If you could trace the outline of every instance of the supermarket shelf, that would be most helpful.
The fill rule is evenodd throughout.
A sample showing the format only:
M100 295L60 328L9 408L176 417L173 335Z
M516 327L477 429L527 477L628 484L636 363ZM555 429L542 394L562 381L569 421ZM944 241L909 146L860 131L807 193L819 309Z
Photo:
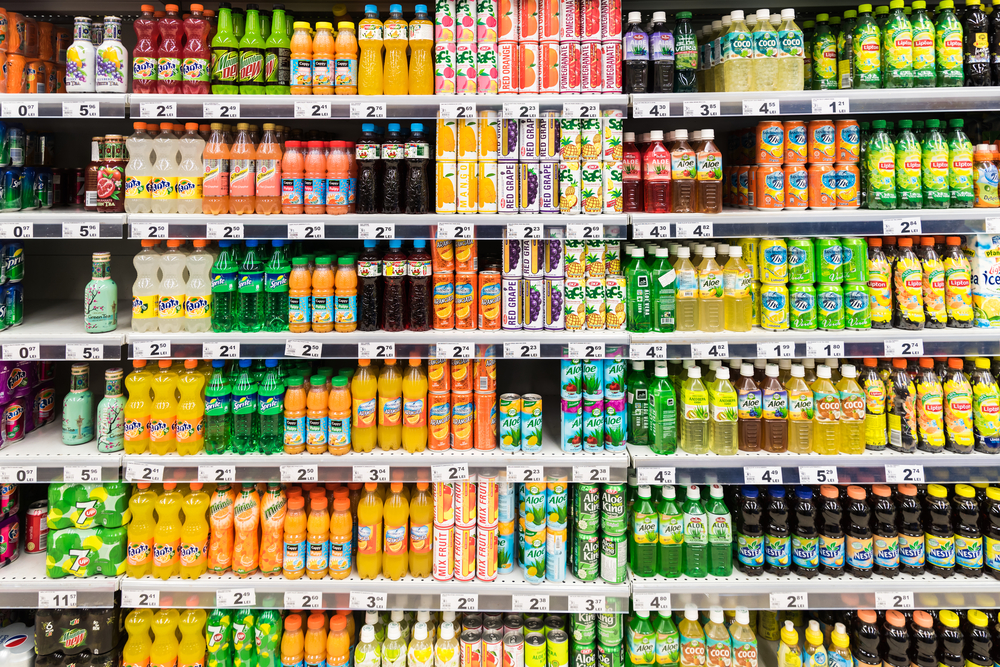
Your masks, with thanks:
M566 581L532 584L527 581L517 566L511 573L498 575L494 581L438 581L432 578L403 577L396 582L382 576L373 580L363 580L355 573L342 580L325 579L313 580L305 578L290 580L280 576L268 577L257 574L242 579L232 575L207 575L191 580L172 579L164 581L150 577L139 579L122 578L121 585L122 594L132 599L131 592L152 593L158 600L153 607L234 607L232 594L238 592L243 601L253 600L248 607L301 609L307 607L330 609L367 609L366 603L351 603L352 593L384 595L385 604L373 608L414 610L450 608L474 611L526 611L514 605L515 598L547 596L548 612L567 612L572 597L602 600L607 612L624 613L628 611L630 591L628 583L610 584L602 581L582 582L568 575ZM308 594L317 594L319 602L307 603Z
M108 481L117 481L121 479L121 452L107 453L98 452L96 440L77 446L63 445L61 423L57 422L30 432L23 440L4 444L0 450L0 482L59 482L68 480L93 482Z
M63 118L83 119L90 118L122 118L126 117L127 98L125 94L92 93L78 94L61 93L63 94L11 94L2 96L2 115L4 119Z
M134 238L323 239L397 238L402 239L455 238L504 239L508 225L543 225L542 238L560 238L568 236L567 227L574 225L586 226L603 225L603 236L607 238L623 238L627 237L628 215L575 216L555 214L498 214L470 215L398 214L389 216L356 214L336 215L249 215L157 214L129 214L129 237ZM456 225L472 225L472 230L456 230Z
M777 115L813 115L813 99L824 109L814 114L824 117L848 117L855 114L945 112L951 113L1000 110L1000 100L990 88L925 88L918 89L799 91L731 93L655 94L630 95L631 117L640 117L636 112L643 113L642 105L669 104L669 116L704 118L717 115L730 116L767 117L759 111L760 105L749 105L744 113L744 100L762 101L778 101ZM838 115L830 112L830 103L837 100L846 100L847 105ZM709 102L718 102L718 109L715 113L700 106ZM666 116L662 109L658 115L646 116L654 118Z
M84 210L80 208L13 211L0 214L0 238L18 240L33 238L114 239L122 239L126 214L122 213L101 213Z
M23 360L27 359L88 361L121 359L122 348L125 338L123 330L127 326L130 312L119 303L118 318L118 329L112 332L96 334L87 333L84 329L84 318L82 298L67 301L25 300L25 311L24 324L0 331L0 348L3 360Z
M29 554L22 551L19 557L8 566L0 569L0 604L5 608L16 608L35 609L55 606L61 608L69 606L98 608L115 606L115 593L120 581L117 577L99 577L50 579L46 577L46 553ZM64 598L56 602L52 600L52 594L58 592L61 596L68 593L76 596L75 604L67 605L63 604ZM50 598L44 603L42 597Z

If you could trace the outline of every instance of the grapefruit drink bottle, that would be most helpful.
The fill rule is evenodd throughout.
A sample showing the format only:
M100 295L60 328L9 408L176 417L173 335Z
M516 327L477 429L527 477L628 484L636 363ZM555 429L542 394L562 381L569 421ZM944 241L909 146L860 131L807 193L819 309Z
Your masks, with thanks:
M365 18L360 21L358 27L358 41L360 49L359 74L359 95L383 95L383 61L382 57L383 39L383 24L379 19L376 5L365 5Z
M197 579L207 571L207 559L209 532L209 526L206 516L210 500L208 495L202 491L203 484L199 482L191 482L190 487L191 491L184 499L182 507L184 518L181 534L180 551L180 576L184 579Z
M303 198L304 204L304 212L308 214L321 214L326 212L326 192L327 158L324 152L324 141L309 141L304 163L305 172Z
M238 214L253 213L255 208L255 171L256 151L250 138L249 129L249 124L240 122L237 126L237 135L230 152L231 159L229 164L231 168L229 190L230 199L229 206L229 213Z
M312 38L309 31L311 26L308 22L293 22L294 31L290 41L291 56L290 71L290 94L295 95L312 95L312 69L313 65L312 56Z
M402 17L402 6L394 3L390 8L390 14L383 26L385 53L385 59L383 77L383 90L385 95L408 95L408 77L406 51L408 43L408 24Z
M329 396L328 404L329 426L328 446L330 454L341 455L348 453L351 448L351 412L352 404L350 390L347 385L347 377L334 377L332 381L332 386Z
M432 52L434 44L433 33L433 25L429 18L426 4L418 4L415 8L415 17L409 24L409 34L408 41L410 49L409 78L409 95L428 95L433 94L433 59Z
M255 209L257 214L276 214L281 212L281 177L282 151L275 135L275 125L270 123L263 124L264 133L262 139L257 149L255 171L255 186L256 198Z
M150 483L142 482L137 485L139 490L129 499L129 508L132 514L132 518L128 525L127 533L128 539L128 552L126 567L126 572L130 578L140 578L151 573L155 525L153 514L157 497L155 493L149 490Z
M286 214L303 214L304 170L304 159L301 149L301 142L296 140L287 140L285 144L285 151L282 158L281 169L282 174L281 183L281 213Z
M433 503L427 482L418 482L415 490L409 502L409 572L410 576L425 578L431 576L432 558L430 549L431 533L431 527L433 519Z
M334 499L334 510L330 518L330 542L329 571L331 578L339 580L347 578L352 572L353 521L350 511L350 500L344 496Z
M229 212L229 169L230 149L226 142L222 124L217 122L210 125L211 134L204 150L203 157L204 172L203 183L202 212L208 214L217 214Z
M357 512L358 524L357 568L359 576L363 579L376 579L382 571L382 530L383 502L376 492L377 484L369 482L365 484L365 492L359 503Z
M338 95L356 95L358 91L358 45L353 23L341 20L338 24L338 31L335 42L334 81L334 92Z
M346 142L334 140L331 144L331 150L327 157L327 185L326 212L333 215L346 214L348 210L348 202L350 191L349 161L346 149Z
M370 359L360 359L358 368L351 381L351 390L353 406L353 412L351 440L353 450L357 452L370 452L374 447L377 435L376 415L377 409L377 389L378 381L374 372L370 367Z
M330 95L334 93L335 59L334 61L335 41L332 32L332 24L328 22L316 22L316 33L313 39L313 61L312 84L312 95Z
M408 537L407 533L409 512L409 503L402 493L403 486L401 482L392 482L391 491L384 504L385 546L383 561L383 573L389 578L395 581L406 575L407 571L408 556L407 549Z
M163 484L164 492L158 499L156 503L156 509L158 520L154 533L153 560L152 573L154 577L165 580L179 574L180 561L179 556L179 548L181 540L181 523L179 516L182 506L182 497L175 489L177 483L167 482Z

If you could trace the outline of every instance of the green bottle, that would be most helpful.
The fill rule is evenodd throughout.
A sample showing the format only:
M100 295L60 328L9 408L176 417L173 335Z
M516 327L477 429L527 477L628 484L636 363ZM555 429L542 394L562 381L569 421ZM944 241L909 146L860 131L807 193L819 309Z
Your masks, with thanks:
M255 635L258 667L282 667L280 645L283 629L281 613L276 610L269 609L257 612L255 628Z
M887 210L896 208L895 173L895 147L886 129L886 120L876 120L872 122L873 134L868 143L867 155L868 191L867 201L869 209L876 210Z
M651 491L649 485L638 485L637 496L631 508L630 526L631 525L630 543L628 547L629 563L632 573L640 577L651 577L657 575L658 532L658 514L651 500Z
M937 7L938 13L935 25L936 73L936 87L960 87L964 85L963 29L961 24L954 13L954 0L941 0Z
M644 259L644 251L640 248L634 248L631 253L631 260L625 271L627 284L627 318L629 330L633 332L649 332L651 327L651 311L650 306L651 290L649 269Z
M900 120L900 131L896 138L896 180L897 206L901 209L919 209L922 205L921 148L916 136L912 131L913 120Z
M231 10L226 7L220 7L219 12L217 32L212 40L212 94L238 94L239 56L239 43L234 34Z
M94 439L94 420L93 395L89 387L89 363L78 363L71 366L71 379L69 393L64 397L62 416L62 442L67 445L78 445L87 443Z
M272 13L270 34L265 43L266 50L265 63L265 90L267 95L288 95L290 82L290 39L287 33L285 12L282 5L275 5Z
M271 12L267 10L260 10L260 17L261 35L271 35Z
M733 567L732 558L732 543L733 539L732 518L723 498L723 488L717 484L712 484L710 491L710 497L706 505L706 510L708 517L709 567L709 574L720 577L728 577L732 572Z
M668 377L667 368L658 365L655 369L655 377L650 387L650 444L653 452L666 455L675 453L677 445L677 410L675 388Z
M687 487L686 499L682 508L684 524L683 563L683 570L684 574L691 577L702 578L708 574L708 539L707 516L704 508L701 503L699 487L692 485Z
M629 620L626 640L627 646L627 653L626 658L629 665L637 666L642 665L653 665L656 660L656 634L649 620L649 613L645 611L637 611Z
M241 40L245 33L245 14L244 10L238 8L232 9L233 15L233 31L237 40Z
M913 84L913 33L911 24L903 11L904 0L891 0L890 5L891 12L885 24L883 34L883 51L885 55L884 82L886 88L910 88Z
M241 95L262 95L266 93L264 85L264 64L266 44L262 36L258 8L256 4L248 4L246 10L246 23L245 34L239 39L239 86Z
M881 87L881 32L871 14L872 8L870 4L859 5L857 23L854 29L853 43L854 70L852 87L856 89L877 89Z
M650 272L651 285L652 289L651 296L652 331L664 333L671 333L675 331L676 323L676 276L669 259L667 248L657 248L654 262Z
M913 64L913 86L918 88L935 86L936 71L935 54L935 26L927 14L925 0L914 0L912 7L914 11L911 17Z
M803 90L812 90L813 74L812 47L813 31L816 21L808 20L802 24L803 28L803 48L804 60L803 65L804 85Z
M945 209L950 207L949 176L949 149L948 144L940 130L940 121L936 119L930 119L925 122L927 127L922 146L923 208Z
M233 610L233 639L234 657L233 664L242 667L257 667L257 658L255 628L257 611L252 609ZM236 499L236 507L249 502L250 491L246 489Z
M680 659L679 633L669 613L657 613L655 622L656 638L656 662L659 667L672 667L679 665Z
M212 610L207 619L205 624L208 658L207 667L233 667L232 624L231 611L217 608Z
M211 454L219 454L230 451L229 443L233 422L231 410L231 382L226 376L224 360L214 360L212 363L213 371L205 390L204 440L206 453Z
M837 90L837 50L836 39L829 26L829 14L822 13L816 16L816 27L812 43L812 52L813 70L812 90Z
M875 8L874 19L880 30L884 29L888 19L889 11L889 6L882 5Z
M948 122L949 130L947 139L949 150L949 174L950 208L969 208L973 206L974 192L972 172L973 164L973 147L971 142L964 132L964 121L960 119L952 119Z
M837 37L838 79L839 89L850 89L853 84L853 32L856 26L857 11L853 10L845 10L841 30Z
M673 486L668 485L661 487L661 498L657 506L659 539L658 540L658 565L657 570L659 575L668 578L678 578L682 572L682 556L684 536L683 523L683 516L675 500L675 490Z
M628 424L628 442L638 445L646 446L650 445L649 431L650 411L649 386L644 369L645 361L631 361L632 369L627 378Z

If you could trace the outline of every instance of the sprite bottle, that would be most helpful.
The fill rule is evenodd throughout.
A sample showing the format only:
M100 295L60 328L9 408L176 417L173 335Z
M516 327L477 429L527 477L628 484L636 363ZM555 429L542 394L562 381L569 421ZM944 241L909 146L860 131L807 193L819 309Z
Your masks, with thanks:
M854 77L852 87L856 89L876 89L881 87L881 32L879 28L871 14L872 8L870 4L859 5L859 14L853 35Z
M206 452L210 454L220 454L226 452L229 446L229 440L232 427L232 415L230 410L231 398L231 389L229 381L225 373L225 361L216 359L212 363L213 370L208 385L205 389L205 434L204 438Z
M813 73L812 90L837 90L837 50L836 39L828 25L829 15L824 13L816 16L816 25L812 43L813 65L812 69Z
M217 32L212 41L212 94L238 94L239 54L239 44L234 33L231 11L228 7L220 7L219 12Z
M265 454L275 454L283 452L284 438L284 386L277 369L278 359L267 359L265 363L267 369L258 391L258 402L257 417L259 421L260 445L259 449Z
M277 332L288 331L288 302L290 267L281 248L288 242L276 239L272 243L272 254L264 268L264 280L263 327L265 331Z
M935 30L933 22L927 15L925 0L914 0L912 7L913 13L910 20L912 32L913 76L913 86L918 88L935 86L935 73L936 69L935 56Z
M963 28L954 13L954 0L941 0L937 7L938 14L935 26L936 76L937 87L960 87L964 85Z
M212 268L211 274L211 286L213 306L211 316L213 332L226 332L233 331L237 324L235 295L237 290L238 266L233 253L230 249L232 241L222 240L219 244L220 252Z
M890 13L885 25L883 35L883 51L885 55L884 78L884 88L908 88L913 86L913 36L911 23L903 11L904 0L890 0Z
M973 147L963 128L965 122L961 119L951 119L948 124L949 130L947 139L949 154L949 174L950 208L969 208L973 206L974 196L974 186L972 174L973 168Z
M241 95L266 95L264 68L266 42L262 36L258 6L254 4L248 4L246 10L246 18L245 33L239 41L239 91Z
M886 120L876 120L872 122L873 134L868 143L866 159L868 176L867 183L868 192L867 199L869 209L878 210L896 209L895 170L895 147L886 129Z
M949 179L949 149L948 144L940 130L940 121L936 119L929 119L926 123L926 130L922 148L923 208L931 208L938 209L949 208L950 202Z
M264 73L266 95L288 95L290 83L290 39L287 33L285 10L276 5L272 12L272 17L269 36L264 44L266 49Z
M916 209L922 207L921 147L911 128L913 124L913 120L900 120L900 131L896 139L896 180L897 206L901 209Z

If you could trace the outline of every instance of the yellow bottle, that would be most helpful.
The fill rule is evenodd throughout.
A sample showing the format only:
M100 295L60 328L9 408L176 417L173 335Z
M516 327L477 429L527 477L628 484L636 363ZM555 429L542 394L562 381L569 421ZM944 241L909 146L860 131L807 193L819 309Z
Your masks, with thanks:
M191 492L184 498L182 508L184 515L184 521L181 533L180 556L180 577L186 579L196 579L207 571L207 559L209 532L209 525L207 519L207 513L210 501L208 494L202 491L203 484L199 482L191 482L190 487Z
M132 517L128 525L128 552L126 568L127 575L131 578L140 578L150 574L152 570L152 562L154 538L156 523L153 517L157 497L155 493L149 490L150 483L142 482L137 484L139 490L129 499L129 507Z
M839 453L840 439L840 420L841 404L839 393L831 381L831 369L825 365L820 365L816 368L817 378L811 387L814 399L814 407L812 451L819 454L831 455Z
M377 377L370 367L370 359L359 359L359 367L351 381L351 389L353 409L351 442L353 450L357 452L372 452L377 436Z
M379 375L378 384L378 422L377 437L379 448L383 450L398 450L401 445L402 415L402 377L395 359L387 359Z
M164 491L156 503L156 509L158 520L154 533L153 561L152 572L153 576L164 580L179 574L180 566L179 551L182 529L179 516L182 506L182 498L180 493L175 490L176 483L167 482L163 484Z
M124 664L143 667L149 664L152 644L150 633L153 620L153 610L146 608L132 610L125 619L125 627L128 633L128 639L123 649L122 658Z
M723 270L715 260L715 249L711 247L706 247L703 252L703 259L698 268L699 330L707 332L718 332L725 330L725 324L723 302Z
M408 24L402 17L402 10L400 5L390 5L390 14L383 26L385 53L383 80L383 93L387 95L408 95L408 79L406 51L408 43Z
M430 576L432 563L431 544L431 531L433 520L433 502L427 482L418 482L409 504L410 535L409 546L409 576L425 578Z
M358 94L363 95L383 95L383 64L382 60L383 38L383 25L378 16L376 5L365 5L365 18L360 21L358 27L358 41L360 49L359 68L359 79Z
M153 616L152 629L154 636L150 652L150 667L174 667L177 663L179 643L176 636L179 620L179 612L175 609L162 609Z
M145 367L147 362L143 360L134 360L133 364L134 370L126 377L125 382L128 394L128 400L123 408L125 424L124 437L125 452L129 454L136 454L145 453L150 446L149 429L150 413L151 407L150 394L152 375Z
M178 380L178 376L171 368L171 360L159 360L159 372L152 378L152 387L154 398L150 415L150 453L162 455L177 452L176 435L177 401L175 395Z
M411 453L424 451L427 443L427 398L428 382L425 370L422 365L419 357L411 357L403 377L402 385L403 407L403 413L401 437L403 449Z
M188 358L185 362L185 371L178 380L178 391L180 398L177 407L176 432L177 450L180 455L191 455L196 454L204 449L204 419L205 405L202 393L205 383L205 377L197 368L197 360Z
M206 642L204 630L206 619L206 612L202 609L187 609L180 616L179 625L181 640L178 648L177 667L204 667L205 662Z
M836 386L841 403L840 440L840 453L847 454L863 454L865 450L865 410L866 398L864 392L856 380L856 368L850 364L845 364L841 369L841 379Z
M789 432L788 451L794 453L805 454L809 453L812 434L812 418L808 417L810 412L814 414L813 392L804 380L804 368L798 364L791 366L791 376L785 385L789 406L788 428Z
M724 291L724 322L726 331L741 332L750 331L752 324L752 275L750 269L742 260L742 247L735 245L730 247L730 258L725 267L723 275Z
M357 556L357 565L358 575L363 579L373 579L378 577L382 570L382 528L383 502L376 492L377 484L369 482L365 484L365 491L359 502L357 512L358 519Z
M409 95L433 95L433 67L434 27L428 16L425 5L417 5L416 17L409 23L409 36L408 41L410 49L409 76Z
M400 482L393 482L383 510L385 530L383 565L383 571L384 575L395 581L406 575L408 562L407 541L407 536L409 512L409 505L401 492L404 485Z

